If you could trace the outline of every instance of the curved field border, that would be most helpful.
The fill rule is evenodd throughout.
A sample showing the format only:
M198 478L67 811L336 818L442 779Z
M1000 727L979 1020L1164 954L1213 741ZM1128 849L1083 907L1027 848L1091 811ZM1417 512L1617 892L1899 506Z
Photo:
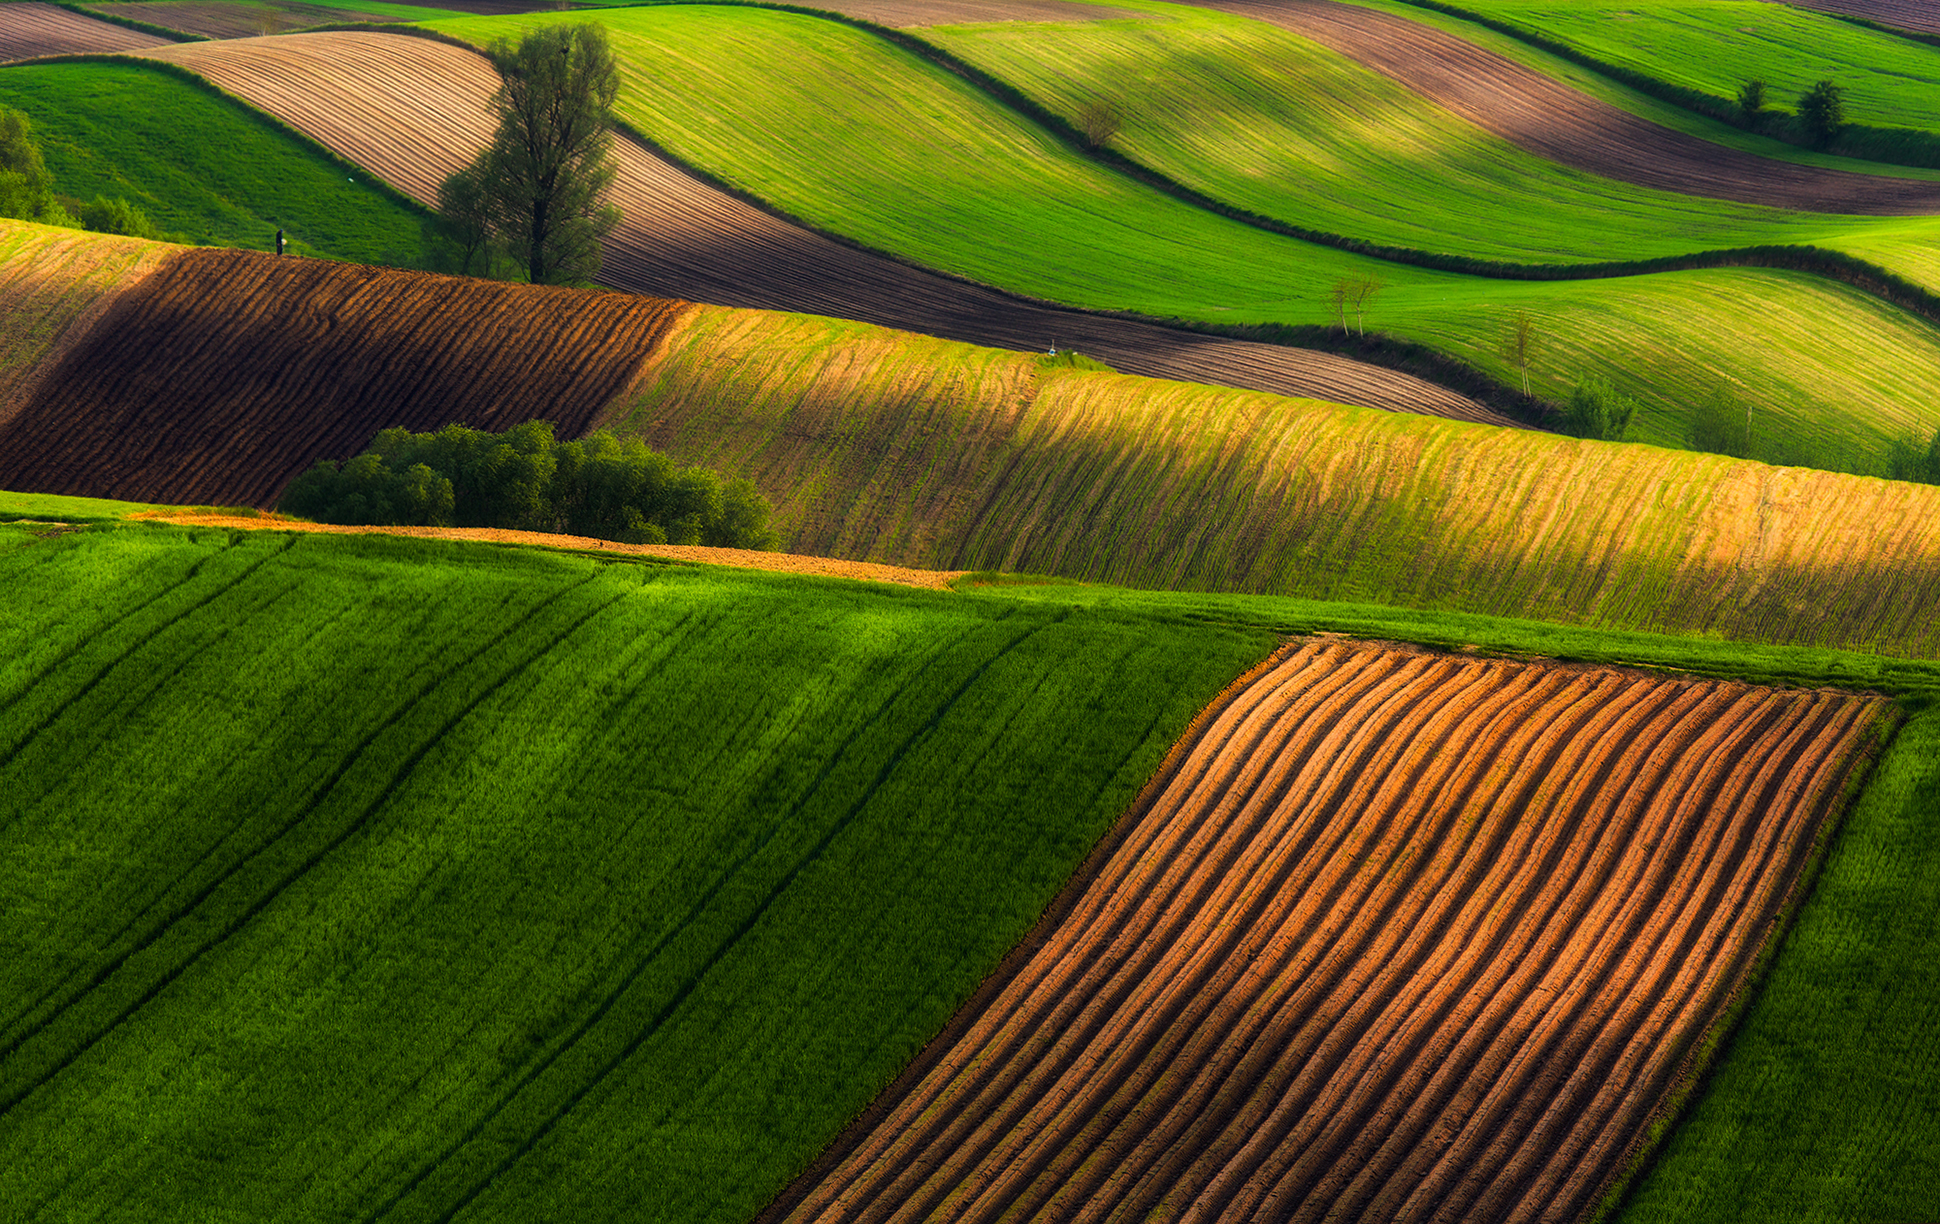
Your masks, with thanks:
M1008 964L875 1112L765 1213L768 1221L1169 1219L1179 1221L1566 1219L1581 1215L1625 1168L1741 986L1887 712L1880 698L1654 677L1608 669L1471 660L1384 647L1322 642L1294 651L1231 698L1146 794L1093 878L1074 882L1048 931Z
M60 6L38 2L0 3L0 63L53 55L86 52L120 52L170 44L174 40L140 29L82 14Z
M855 249L777 218L704 183L633 141L619 141L616 197L629 218L607 243L602 279L618 288L718 304L827 314L1008 349L1077 348L1129 373L1189 380L1507 425L1511 419L1453 391L1405 374L1315 351L1212 337L1129 320L1053 308ZM182 45L145 53L204 76L217 86L278 117L420 201L432 200L442 179L466 163L490 136L488 101L496 79L482 56L443 41L390 34L336 32Z
M1438 29L1372 9L1326 0L1194 0L1199 6L1258 19L1301 34L1409 87L1473 123L1540 156L1596 174L1659 189L1805 211L1875 215L1928 215L1940 213L1940 182L1858 174L1758 157L1671 130L1592 98L1556 80Z

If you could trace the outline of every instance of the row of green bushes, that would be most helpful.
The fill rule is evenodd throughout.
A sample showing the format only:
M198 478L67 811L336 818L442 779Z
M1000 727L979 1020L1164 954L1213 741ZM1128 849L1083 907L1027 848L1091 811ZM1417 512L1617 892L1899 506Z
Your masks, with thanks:
M99 196L90 203L56 194L52 175L47 169L40 149L33 139L31 123L26 113L0 105L0 216L51 225L160 240L189 241L181 236L162 234L139 209L124 199Z
M367 451L343 463L323 460L292 482L279 503L283 512L327 523L495 528L571 534L637 544L663 543L759 549L773 548L772 507L746 479L723 482L713 470L680 467L636 438L623 440L601 431L578 441L558 442L551 423L533 420L498 435L454 424L434 433L414 433L398 427L380 433Z

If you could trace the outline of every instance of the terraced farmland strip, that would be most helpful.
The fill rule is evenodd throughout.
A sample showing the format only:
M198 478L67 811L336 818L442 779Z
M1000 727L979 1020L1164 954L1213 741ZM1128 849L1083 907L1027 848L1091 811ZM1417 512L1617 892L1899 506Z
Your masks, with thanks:
M516 285L235 251L183 251L131 291L44 379L30 401L0 429L0 486L35 492L74 492L144 501L268 505L291 478L320 457L347 458L383 428L436 429L455 421L494 431L534 418L551 420L565 436L577 436L622 391L683 308L681 303L632 295Z
M117 298L171 257L178 248L15 221L0 221L0 430L31 399L45 376Z
M1802 7L1863 18L1880 24L1925 34L1940 36L1940 14L1928 0L1793 0Z
M1580 1214L1635 1150L1650 1119L1741 982L1884 706L1877 699L1317 642L1261 674L1209 724L1054 928L918 1070L896 1085L868 1129L852 1133L766 1213L765 1221L1068 1220L1570 1219Z
M308 26L369 20L364 13L317 4L282 2L271 4L219 0L143 0L139 2L95 4L87 7L104 15L130 18L214 39L257 36Z
M28 1L0 4L0 63L60 54L128 51L149 47L170 45L168 38L108 22L94 20L59 6Z
M1326 0L1198 0L1202 6L1257 19L1297 32L1400 82L1473 123L1543 157L1596 174L1652 188L1803 211L1881 215L1940 214L1940 183L1860 174L1762 158L1717 145L1640 119L1513 61L1434 28L1368 8Z
M1193 335L1142 324L1048 308L856 250L788 224L695 179L632 141L618 141L620 176L614 192L628 219L607 245L602 279L615 287L718 304L819 313L1012 349L1077 348L1125 371L1507 425L1514 423L1467 398L1417 378L1327 354ZM287 122L421 201L434 200L438 184L489 139L488 100L496 80L487 62L470 52L426 39L348 32L177 46L154 55L190 68Z

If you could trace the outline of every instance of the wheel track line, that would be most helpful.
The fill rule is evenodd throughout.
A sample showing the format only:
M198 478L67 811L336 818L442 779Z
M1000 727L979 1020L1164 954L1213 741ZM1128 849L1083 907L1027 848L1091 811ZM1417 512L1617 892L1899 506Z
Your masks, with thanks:
M965 1218L986 1221L1008 1213L1034 1217L1058 1190L1079 1190L1078 1166L1103 1164L1090 1158L1101 1142L1115 1136L1130 1104L1152 1087L1154 1078L1179 1059L1179 1048L1192 1038L1197 1023L1218 1023L1249 944L1255 944L1278 898L1292 896L1293 890L1262 881L1289 870L1301 858L1259 836L1244 839L1245 853L1217 876L1224 886L1207 912L1195 907L1217 935L1192 939L1197 920L1179 942L1192 941L1193 950L1183 963L1167 962L1170 975L1149 978L1092 1043L1101 1053L1077 1075L1068 1074L1055 1095L1066 1101L1047 1117L1044 1108L1034 1111L1035 1135L1010 1158L1002 1160L1002 1172ZM1425 730L1472 687L1489 679L1485 669L1466 668L1450 660L1422 675L1423 690L1413 702L1403 693L1401 715L1375 742L1375 753L1339 806L1351 810L1363 802L1375 779L1392 771L1401 757L1420 760L1427 749ZM1359 899L1348 893L1341 905Z
M1562 1189L1531 1163L1554 1165L1550 1152L1582 1151L1598 1136L1583 1129L1566 1127L1560 1140L1554 1140L1562 1112L1583 1101L1592 1078L1633 1084L1651 1084L1653 1102L1662 1078L1679 1063L1691 1037L1668 1041L1684 1018L1713 1011L1722 979L1721 963L1742 960L1758 907L1749 905L1781 864L1774 861L1777 846L1796 843L1799 823L1812 817L1809 805L1801 803L1799 766L1826 750L1822 732L1860 707L1815 695L1815 700L1788 702L1786 743L1760 763L1736 761L1723 792L1737 795L1727 835L1703 864L1700 885L1686 894L1673 879L1667 893L1685 896L1656 945L1630 947L1620 982L1644 982L1645 1007L1598 1025L1596 1038L1549 1103L1521 1099L1504 1130L1494 1137L1484 1158L1500 1157L1499 1172L1477 1201L1486 1212L1492 1203L1521 1207L1525 1219L1531 1204L1555 1202ZM1717 913L1738 913L1738 919L1720 924L1709 920ZM1747 771L1757 773L1748 786L1736 784ZM1784 814L1783 822L1764 819L1774 810ZM1690 874L1695 865L1686 863L1680 874Z
M1307 938L1293 923L1282 923L1248 973L1255 979L1255 1000L1230 1039L1243 1045L1238 1057L1215 1078L1210 1068L1195 1073L1204 1083L1195 1089L1207 1098L1183 1127L1156 1133L1146 1142L1151 1150L1134 1152L1135 1168L1143 1166L1118 1202L1099 1204L1109 1219L1140 1218L1150 1212L1218 1136L1233 1111L1257 1091L1267 1069L1280 1059L1281 1041L1266 1039L1277 1025L1283 1040L1299 1027L1283 1018L1300 983L1290 979L1289 965ZM1534 714L1557 702L1574 699L1566 678L1522 668L1518 682L1502 690L1508 699L1497 716L1510 727L1500 739L1480 741L1480 750L1455 760L1455 782L1445 786L1436 799L1446 810L1438 819L1447 826L1440 840L1424 846L1418 858L1424 874L1449 852L1449 844L1470 836L1455 819L1523 731L1538 724ZM1455 862L1464 857L1457 845Z
M1221 1200L1224 1214L1251 1217L1276 1168L1284 1168L1327 1138L1326 1127L1313 1131L1306 1119L1327 1116L1326 1102L1353 1079L1366 1027L1383 1018L1386 998L1364 999L1360 987L1368 983L1357 974L1380 935L1378 929L1367 931L1354 956L1310 964L1301 975L1302 993L1313 1000L1309 1008L1288 1016L1293 1034L1290 1051L1265 1073L1261 1087L1227 1125L1225 1148L1232 1154L1223 1161L1206 1161L1201 1176L1213 1176L1193 1208L1202 1211L1209 1194ZM1517 879L1529 871L1529 856L1540 839L1529 803L1545 804L1549 793L1542 780L1525 776L1529 784L1522 802L1515 805L1515 819L1504 821L1490 862L1473 866L1485 892L1491 879ZM1608 720L1634 697L1634 688L1606 675L1592 675L1566 687L1557 695L1574 698L1559 711L1564 718L1578 710L1586 728ZM1467 895L1442 893L1435 898L1448 907L1440 913L1430 910L1430 922L1458 921ZM1563 761L1573 761L1581 743L1594 737L1583 730L1557 744ZM1404 990L1414 982L1404 975L1398 979ZM1493 958L1476 963L1477 972ZM1430 945L1441 952L1448 944Z
M586 622L617 601L618 596L580 618L568 630L493 682L440 728L409 757L375 799L333 839L284 876L216 934L206 940L91 1037L85 1039L40 1076L0 1102L0 1118L82 1056L165 989L209 951L229 939L282 894L285 889L362 828L436 743L483 702ZM139 942L97 972L91 981L31 1031L0 1053L0 1067L12 1058L36 1033L47 1028L120 969L129 959L157 943L177 922L196 910L220 885L267 852L317 808L380 735L438 686L433 680L401 707L394 717L366 737L314 797L264 845L177 910ZM598 572L543 601L528 617L508 627L450 674L454 674L497 644L545 606L591 582Z
M1257 1088L1226 1122L1217 1140L1190 1170L1170 1200L1186 1204L1182 1219L1241 1212L1228 1206L1270 1151L1268 1136L1283 1137L1298 1120L1289 1102L1311 1094L1317 1071L1310 1064L1334 1019L1324 1014L1305 1015L1282 1039L1281 1058L1268 1068ZM1526 761L1530 752L1549 765L1568 750L1574 731L1597 714L1598 702L1613 683L1607 674L1574 677L1558 694L1561 709L1547 725L1538 728L1531 747L1518 758ZM1486 818L1481 830L1494 833L1495 845L1491 862L1472 864L1469 873L1482 880L1516 870L1521 859L1504 857L1524 842L1512 821ZM1292 962L1286 977L1300 984L1299 993L1282 1006L1290 1010L1307 998L1324 1000L1331 985L1318 972L1319 962L1309 955ZM1504 775L1512 789L1502 806L1519 812L1544 771L1521 770Z
M916 744L929 737L941 721L997 661L1003 658L1046 627L1064 622L1070 609L1062 609L1048 621L1030 625L981 662L917 730L911 733L897 748L865 789L802 859L793 866L705 962L631 1040L568 1100L453 1206L438 1217L438 1224L448 1224L498 1178L527 1154L615 1069L626 1062L672 1015L712 971L760 921L803 871L818 861L838 836L847 829Z
M1441 1158L1408 1190L1403 1210L1408 1218L1438 1218L1438 1204L1447 1196L1450 1168L1466 1173L1465 1157L1472 1159L1484 1125L1479 1112L1505 1094L1495 1093L1493 1077L1503 1075L1534 1024L1515 1015L1516 1001L1504 983L1484 1005L1484 1015L1501 1009L1492 1024L1471 1024L1451 1053L1450 1065L1461 1068L1460 1082L1444 1081L1445 1087L1430 1100L1440 1110L1428 1129L1443 1136ZM1664 786L1676 799L1647 809L1661 858L1668 857L1667 843L1688 851L1694 825L1703 823L1704 803L1687 798L1696 787L1709 798L1721 784L1709 762L1755 738L1772 721L1761 694L1748 701L1743 694L1730 694L1731 702L1716 714L1697 742L1681 745L1679 768ZM1627 874L1600 895L1592 895L1593 911L1584 924L1592 943L1573 972L1576 980L1599 983L1609 967L1610 950L1633 931L1612 928L1626 910L1637 914L1636 890L1649 884L1649 865L1632 857L1619 866ZM1569 994L1548 1008L1553 1024L1564 1021L1557 1012L1580 1005L1578 997Z
M1280 704L1282 698L1304 710L1333 698L1336 688L1361 689L1375 682L1362 675L1375 661L1322 647L1293 655L1283 670L1268 672L1215 721L1152 808L1099 873L1101 886L1086 891L1063 925L1106 947L1147 905L1129 884L1164 850L1163 837L1176 831L1160 815L1177 796L1201 785L1201 779L1243 736L1248 747L1237 751L1247 760L1272 731L1268 721L1291 717ZM939 1066L901 1111L909 1125L884 1129L885 1142L865 1152L872 1163L855 1162L864 1189L841 1200L851 1210L860 1210L879 1193L896 1187L865 1175L915 1147L920 1135L926 1143L962 1141L954 1126L963 1109L999 1074L1004 1051L1022 1024L1037 1024L1025 1009L1032 992L1064 963L1068 948L1048 946L1031 958L958 1048L964 1052ZM1200 812L1188 836L1196 836L1231 807L1226 797L1239 778L1222 776L1216 784L1219 798ZM891 1168L891 1179L899 1183L909 1169ZM805 1200L798 1212L813 1209L817 1201ZM1068 994L1074 1010L1084 1001ZM914 1124L920 1109L923 1131Z
M1101 967L1081 964L1076 978L1058 988L1084 1004L1084 1025L1060 1026L1060 1035L1049 1056L1020 1067L1016 1058L1009 1059L1008 1074L995 1088L1014 1116L1022 1118L1041 1109L1040 1084L1053 1080L1073 1064L1087 1062L1088 1036L1110 1021L1161 966L1159 960L1176 932L1191 921L1196 899L1174 900L1160 882L1141 889L1140 903L1150 915L1130 951L1113 957ZM954 1171L965 1164L968 1154L1002 1141L1006 1134L988 1120L975 1131L975 1146L957 1146L940 1165L941 1177L933 1178L929 1196L940 1202L956 1202L977 1191L975 1184L938 1184L955 1178ZM1361 723L1348 724L1347 717L1372 702L1376 711L1394 700L1384 684L1390 677L1383 674L1336 717L1332 739L1365 745L1366 735ZM1186 853L1178 856L1177 878L1187 885L1208 873ZM1400 669L1416 680L1428 666L1420 657L1401 660ZM1340 774L1340 765L1329 762L1315 781L1324 786ZM1230 857L1240 848L1216 845Z
M1572 853L1549 868L1525 859L1501 891L1536 897L1501 942L1530 952L1512 961L1501 955L1477 958L1461 956L1460 941L1397 955L1401 968L1355 1038L1355 1050L1306 1109L1330 1120L1297 1152L1283 1151L1261 1165L1262 1213L1312 1214L1296 1208L1319 1199L1339 1210L1341 1196L1368 1195L1402 1171L1430 1120L1435 1099L1425 1080L1459 1050L1458 1039L1490 1010L1462 1007L1481 991L1499 999L1517 983L1536 983L1567 947L1566 937L1541 933L1580 924L1582 904L1571 917L1571 899L1598 895L1597 860L1611 858L1609 833L1639 793L1660 781L1662 772L1635 758L1649 754L1654 734L1666 723L1673 724L1707 696L1699 687L1636 682L1624 687L1575 738L1576 754L1564 756L1537 789L1540 807L1520 812L1518 823L1530 826L1529 853L1538 855L1545 846L1570 848ZM1361 1141L1378 1134L1380 1145L1359 1169L1342 1167L1359 1129ZM1455 921L1473 913L1476 896L1491 893L1486 878L1475 894L1441 898L1456 908ZM1616 795L1606 790L1609 774L1621 764L1636 780ZM1556 895L1546 882L1564 875L1573 877L1572 891Z
M1195 1118L1211 1093L1207 1082L1221 1082L1235 1059L1253 1043L1247 1026L1257 1018L1266 984L1261 962L1278 934L1288 926L1294 891L1284 884L1291 862L1278 866L1252 867L1247 888L1255 899L1249 911L1232 924L1241 932L1237 946L1214 962L1212 975L1197 992L1189 1014L1150 1047L1077 1142L1066 1142L1058 1163L1048 1166L1033 1191L1033 1213L1046 1212L1058 1218L1093 1219L1114 1205L1107 1195L1106 1158L1091 1155L1098 1150L1111 1154L1109 1180L1128 1186L1144 1169L1133 1153L1149 1149L1153 1129L1179 1130ZM1515 680L1494 666L1470 664L1459 668L1429 698L1440 704L1415 708L1420 722L1384 773L1405 766L1419 795L1431 773L1438 779L1459 765L1458 755L1437 753L1459 722L1458 707L1477 689L1484 690L1478 700L1499 705L1513 700ZM1419 833L1426 803L1397 810L1392 826L1361 858L1374 858ZM1383 873L1380 891L1392 892L1397 883L1393 873ZM1172 1067L1195 1068L1188 1079L1167 1074ZM1206 960L1209 946L1202 944L1191 953L1194 961Z
M1369 1094L1361 1109L1365 1135L1378 1125L1384 1138L1360 1170L1343 1172L1338 1165L1316 1167L1311 1150L1281 1168L1272 1202L1290 1210L1289 1195L1297 1193L1309 1200L1326 1197L1331 1189L1347 1196L1364 1196L1380 1188L1418 1147L1429 1119L1428 1079L1446 1058L1457 1035L1448 1028L1450 1015L1477 989L1476 969L1444 947L1430 953L1418 937L1410 937L1395 959L1404 969L1407 988L1392 991L1371 1037L1362 1040L1377 1065L1362 1072L1353 1087ZM1623 810L1641 805L1640 795L1660 785L1669 763L1634 760L1638 755L1654 755L1655 734L1663 723L1675 724L1713 695L1698 685L1633 685L1626 693L1632 704L1610 706L1616 724L1633 726L1604 758L1587 780L1580 768L1560 765L1562 785L1555 790L1555 812L1577 812L1574 821L1580 829L1587 800L1596 799L1611 809L1604 825L1621 825ZM1616 795L1603 794L1611 770L1622 764L1635 780ZM1583 733L1586 749L1597 751L1617 737L1608 731ZM1553 962L1567 941L1552 937L1543 967ZM1342 1152L1338 1121L1321 1138ZM1468 907L1469 896L1443 897L1450 906ZM1537 977L1527 959L1518 967L1521 978ZM1384 1069L1377 1064L1400 1053L1409 1057ZM1565 817L1553 813L1542 822L1552 827Z

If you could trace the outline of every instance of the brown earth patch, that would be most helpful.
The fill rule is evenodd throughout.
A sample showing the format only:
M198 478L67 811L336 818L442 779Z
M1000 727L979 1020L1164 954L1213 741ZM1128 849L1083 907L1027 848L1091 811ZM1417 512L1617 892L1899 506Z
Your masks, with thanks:
M0 63L52 55L126 51L171 44L166 38L92 18L50 4L25 2L0 4Z
M1769 936L1885 705L1878 698L1445 655L1327 640L1296 648L1214 709L1026 942L885 1096L761 1217L762 1221L1038 1220L1298 1221L1328 1219L1528 1221L1579 1219L1632 1156Z
M682 303L627 294L517 285L239 251L190 249L182 252L125 294L45 378L31 399L0 430L0 488L168 503L271 504L289 480L319 457L348 458L387 426L429 431L453 422L496 431L533 418L551 420L564 437L581 435L609 402L629 388L642 363L684 308Z
M881 564L793 554L700 546L665 545L634 545L574 535L496 529L399 526L350 526L314 523L272 515L242 516L213 513L173 513L165 511L137 513L129 518L184 526L338 534L379 534L605 552L728 567L899 584L940 590L967 571L920 570Z
M1596 174L1657 189L1788 209L1864 215L1924 215L1940 213L1940 182L1867 175L1784 162L1737 151L1666 128L1595 99L1541 73L1433 27L1382 12L1332 0L1195 0L1200 6L1257 19L1307 37L1401 83L1465 119L1540 156Z
M822 314L1018 351L1042 351L1052 343L1093 355L1124 372L1506 425L1515 422L1455 392L1404 374L1319 352L1221 339L1040 305L863 252L781 221L699 181L629 139L616 143L620 169L613 196L627 218L606 245L601 280L620 289L714 304ZM425 39L382 33L336 32L172 46L151 54L192 69L422 201L434 201L439 182L468 162L490 137L489 101L497 79L487 61L468 50Z
M1145 17L1149 14L1063 0L841 0L821 7L882 25L900 28L916 28L941 25L1014 22L1072 22Z
M134 3L95 4L87 7L104 15L128 18L210 38L221 39L256 36L326 24L386 20L373 14L307 3L291 2L269 5L226 2L222 0L144 0Z
M1800 6L1825 12L1859 17L1880 24L1929 35L1940 35L1940 11L1931 0L1792 0Z

